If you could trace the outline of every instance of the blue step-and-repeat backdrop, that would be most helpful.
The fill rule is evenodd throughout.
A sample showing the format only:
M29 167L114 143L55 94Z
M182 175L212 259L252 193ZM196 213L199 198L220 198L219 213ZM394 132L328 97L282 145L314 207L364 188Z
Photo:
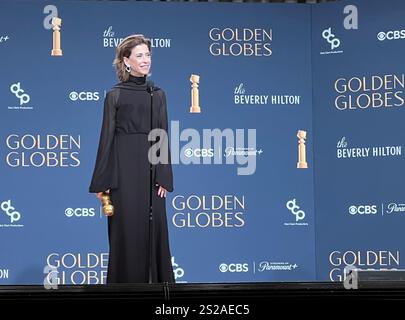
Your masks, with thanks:
M405 50L405 3L400 0L345 1L313 5L279 4L119 2L97 1L10 1L0 2L0 180L0 284L42 284L51 270L57 270L58 284L105 284L108 259L107 220L101 211L99 200L88 190L97 150L105 93L117 82L112 63L117 45L127 35L141 33L152 39L153 54L152 79L167 95L175 191L167 197L167 213L173 266L176 282L242 282L342 280L345 265L365 269L402 269L401 253L405 252L402 231L405 226L405 132L404 128L405 80L403 62ZM199 106L201 112L190 112Z

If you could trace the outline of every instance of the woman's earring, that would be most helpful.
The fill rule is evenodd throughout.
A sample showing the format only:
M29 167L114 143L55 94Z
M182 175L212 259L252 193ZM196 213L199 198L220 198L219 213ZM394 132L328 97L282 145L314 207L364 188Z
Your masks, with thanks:
M127 65L126 64L125 70L129 73L131 71L131 67Z

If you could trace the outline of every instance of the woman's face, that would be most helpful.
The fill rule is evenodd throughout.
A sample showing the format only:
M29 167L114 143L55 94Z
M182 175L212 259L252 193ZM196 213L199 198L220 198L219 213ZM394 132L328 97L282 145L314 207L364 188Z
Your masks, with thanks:
M148 75L151 65L151 54L146 44L141 44L136 46L132 49L131 54L128 58L124 57L125 64L131 67L131 75L139 77Z

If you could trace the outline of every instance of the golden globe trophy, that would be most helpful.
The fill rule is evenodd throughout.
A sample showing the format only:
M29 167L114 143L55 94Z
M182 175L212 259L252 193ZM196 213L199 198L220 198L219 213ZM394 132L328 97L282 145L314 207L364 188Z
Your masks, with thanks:
M198 86L200 77L197 75L191 75L190 80L192 83L191 98L191 102L190 113L201 113L201 109L199 105L199 91Z
M114 207L112 204L109 193L105 192L103 192L101 196L102 207L103 211L106 216L112 216L114 213Z
M52 17L53 33L53 48L51 52L51 55L54 56L62 56L61 44L60 35L60 28L62 21L60 18L54 17L53 19Z
M297 136L299 139L298 145L299 143L298 150L298 159L297 168L308 168L308 164L306 161L306 147L305 143L306 137L307 132L302 130L298 130Z

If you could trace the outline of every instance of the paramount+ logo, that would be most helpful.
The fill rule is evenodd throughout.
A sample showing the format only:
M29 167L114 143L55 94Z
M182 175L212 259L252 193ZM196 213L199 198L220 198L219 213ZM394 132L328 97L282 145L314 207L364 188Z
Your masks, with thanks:
M350 215L375 215L377 212L377 205L351 205L348 211Z
M225 273L229 272L232 273L244 273L249 272L249 270L248 263L231 263L227 264L225 263L221 263L219 267L220 272Z

